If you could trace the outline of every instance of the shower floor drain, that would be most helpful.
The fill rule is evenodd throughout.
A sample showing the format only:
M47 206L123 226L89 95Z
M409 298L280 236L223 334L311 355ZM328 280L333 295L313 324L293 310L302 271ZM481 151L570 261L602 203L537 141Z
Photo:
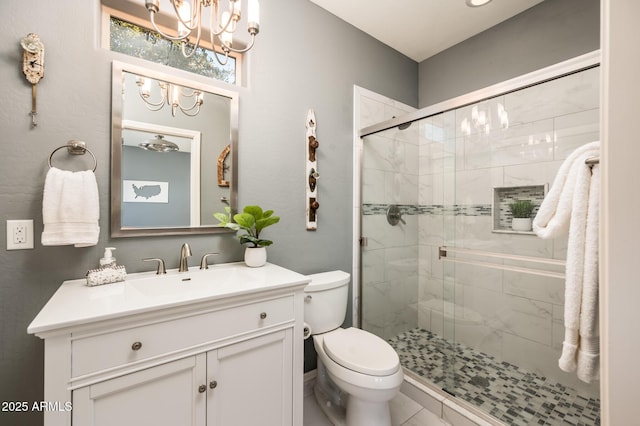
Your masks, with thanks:
M469 381L469 383L475 386L481 387L485 388L490 386L490 382L487 378L478 376L473 376Z

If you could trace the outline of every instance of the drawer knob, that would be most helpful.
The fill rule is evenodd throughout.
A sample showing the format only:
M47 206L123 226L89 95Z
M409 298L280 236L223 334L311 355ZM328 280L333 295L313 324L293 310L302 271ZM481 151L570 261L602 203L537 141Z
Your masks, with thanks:
M202 385L200 385L198 389L199 393L203 393L206 392L206 387L203 383Z
M267 318L267 314L266 312L262 312L261 314L260 312L260 319L264 320L265 319Z
M142 348L142 343L138 341L136 342L134 342L131 347L133 351L137 351Z
M215 380L210 382L209 386L211 389L215 389L217 386L217 380L216 382Z

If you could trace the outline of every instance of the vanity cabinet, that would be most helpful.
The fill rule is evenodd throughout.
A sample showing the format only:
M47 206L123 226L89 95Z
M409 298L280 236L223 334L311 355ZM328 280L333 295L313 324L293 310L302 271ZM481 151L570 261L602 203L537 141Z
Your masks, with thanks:
M200 383L204 383L206 368L203 354L128 374L81 388L73 391L72 424L90 426L105 425L175 425L196 426L205 425L206 416L204 395L200 394L197 389Z
M252 425L277 426L302 424L303 336L303 289L308 280L303 276L268 263L251 289L230 286L228 291L218 291L212 296L201 292L191 300L170 303L166 294L151 303L143 298L139 301L146 307L136 306L134 280L92 289L77 281L65 282L28 329L45 340L45 401L73 402L71 412L45 412L45 426L79 425L84 426L139 425L170 426L241 426ZM79 300L68 300L76 291L99 311L86 317L91 308L85 305L74 320L67 312L67 318L52 325L49 317L59 315ZM110 306L108 314L99 310L100 306ZM129 308L112 312L118 304ZM277 273L270 281L265 272Z
M284 367L291 364L292 330L283 330L179 360L87 386L73 391L73 424L92 426L107 425L179 425L183 426L272 425L292 425L293 401L291 393L293 376L291 369Z

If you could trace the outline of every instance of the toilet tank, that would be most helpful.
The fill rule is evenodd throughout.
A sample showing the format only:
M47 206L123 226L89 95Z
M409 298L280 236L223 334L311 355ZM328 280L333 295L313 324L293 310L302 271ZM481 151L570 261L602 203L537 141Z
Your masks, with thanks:
M311 334L318 334L327 332L335 329L341 326L344 321L347 312L348 290L348 284L350 280L350 274L339 270L326 272L316 274L308 275L311 281L304 290L305 295L304 316L305 323L311 328Z

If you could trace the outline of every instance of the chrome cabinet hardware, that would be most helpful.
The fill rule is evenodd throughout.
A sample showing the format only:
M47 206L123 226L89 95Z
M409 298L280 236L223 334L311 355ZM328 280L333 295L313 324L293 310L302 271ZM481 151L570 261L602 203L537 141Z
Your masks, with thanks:
M137 351L141 349L142 345L142 343L138 341L137 341L133 343L131 347L133 351Z
M215 389L216 388L218 384L217 385L217 381L214 380L209 383L209 387L212 389Z
M267 314L266 312L262 312L261 314L260 312L260 319L264 319L263 320L267 318Z
M199 393L203 393L206 392L206 386L203 384L198 387L198 389Z

